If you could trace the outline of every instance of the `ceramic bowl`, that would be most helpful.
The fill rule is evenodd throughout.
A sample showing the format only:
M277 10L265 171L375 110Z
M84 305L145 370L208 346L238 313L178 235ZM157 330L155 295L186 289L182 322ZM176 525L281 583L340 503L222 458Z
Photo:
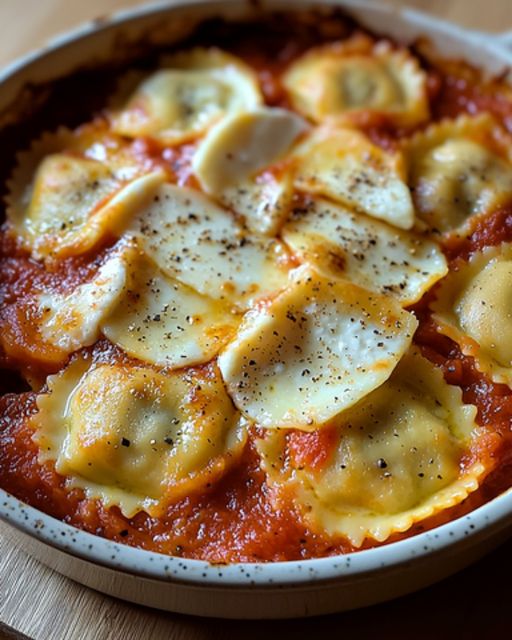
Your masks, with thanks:
M118 544L71 527L23 503L0 489L1 534L50 567L79 582L102 592L144 605L182 613L230 618L281 618L324 614L363 606L393 598L432 583L462 568L481 556L507 537L512 529L512 492L507 492L468 515L436 529L390 545L347 555L312 560L261 564L242 563L222 566L167 556ZM356 0L325 0L321 3L284 0L198 2L192 1L170 4L146 5L89 23L75 31L55 39L44 48L16 61L0 73L0 127L5 123L27 84L43 82L67 75L87 63L112 59L120 42L128 46L143 39L157 43L179 41L203 19L219 16L229 19L247 18L262 11L283 9L300 10L320 4L343 7L366 26L406 43L419 36L427 36L442 55L465 59L495 74L512 65L512 55L507 49L510 36L492 36L465 30L411 10L390 9L381 4Z

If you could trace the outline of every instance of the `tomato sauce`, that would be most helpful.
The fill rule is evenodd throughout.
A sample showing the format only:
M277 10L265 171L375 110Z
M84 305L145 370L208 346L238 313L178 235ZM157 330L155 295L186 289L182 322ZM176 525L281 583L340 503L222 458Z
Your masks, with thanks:
M0 487L45 512L91 533L135 546L174 555L217 562L294 560L354 551L345 539L329 537L306 528L291 499L274 504L254 444L256 430L252 430L242 459L223 478L201 495L192 495L168 506L165 515L157 519L143 513L126 519L117 508L106 509L99 501L86 499L81 489L68 489L52 463L40 464L28 419L36 410L35 396L44 386L45 375L59 370L67 360L56 350L46 346L33 325L34 297L40 290L66 292L91 278L109 249L109 243L80 258L70 258L46 268L35 260L3 229L0 234ZM477 453L493 469L478 491L470 495L464 502L414 526L405 533L392 536L386 543L423 531L460 516L498 495L512 484L512 391L506 386L494 383L475 369L472 358L463 355L455 343L438 333L429 308L436 287L412 309L421 323L414 339L428 359L441 367L447 381L462 388L464 401L478 407L477 420L484 430ZM188 44L218 44L238 55L257 70L267 104L289 107L280 77L287 64L311 45L347 37L357 29L349 20L316 17L292 23L281 18L273 23L232 28L218 22L201 27ZM427 74L432 120L464 113L491 112L512 131L512 102L499 80L484 81L477 72L463 64L440 68L423 60ZM34 128L87 121L94 114L101 119L101 107L117 69L102 72L84 72L97 89L86 112L83 105L69 106L73 89L82 85L76 80L55 89L52 100L67 99L67 110L42 106L25 135L35 136ZM476 220L468 238L444 240L443 247L452 269L481 247L512 240L512 204ZM143 161L164 169L177 184L194 186L189 167L194 145L165 150L149 139L136 140L135 151ZM290 432L287 444L295 463L321 467L331 453L334 441L332 432L327 429L311 433ZM369 136L384 148L393 148L405 133L382 122L369 120L366 128ZM0 175L8 177L15 151L24 139L16 128L4 135L4 157L0 162ZM95 358L111 360L126 358L105 339L90 349ZM378 546L369 540L362 547Z

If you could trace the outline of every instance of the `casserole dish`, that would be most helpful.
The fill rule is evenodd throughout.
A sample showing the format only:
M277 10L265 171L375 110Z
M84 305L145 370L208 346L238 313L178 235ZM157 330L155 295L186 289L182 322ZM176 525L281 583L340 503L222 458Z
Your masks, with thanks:
M415 538L378 549L340 557L267 565L232 565L222 568L195 561L172 558L111 543L65 526L6 496L2 502L5 518L32 535L30 543L36 548L42 539L69 553L57 556L76 568L61 570L96 588L153 606L208 615L288 616L326 612L369 603L427 583L460 566L483 551L490 538L497 540L506 531L508 495L504 495L466 517ZM192 5L186 9L145 9L135 18L121 16L105 24L85 39L77 38L77 44L58 43L44 56L7 74L5 85L6 104L26 82L51 79L47 72L64 74L75 67L58 68L65 57L68 65L75 54L74 65L89 58L94 48L95 58L111 55L109 46L115 34L123 33L124 43L149 32L152 38L168 39L181 36L183 32L171 34L183 22L192 25L192 15L202 18L220 13L229 17L241 17L247 12L261 9L235 3L225 4ZM508 56L495 45L486 45L476 34L460 37L442 25L425 27L421 19L411 14L401 22L394 12L365 6L359 17L363 23L401 38L426 33L444 55L461 55L495 72L503 68ZM473 60L470 54L479 45L479 60ZM138 575L137 580L127 580L123 572ZM99 565L88 571L87 564L91 559ZM169 14L169 22L161 20L163 11ZM270 8L281 8L287 3L275 3ZM129 594L128 584L136 587ZM358 2L356 14L363 6ZM158 22L160 29L151 28Z

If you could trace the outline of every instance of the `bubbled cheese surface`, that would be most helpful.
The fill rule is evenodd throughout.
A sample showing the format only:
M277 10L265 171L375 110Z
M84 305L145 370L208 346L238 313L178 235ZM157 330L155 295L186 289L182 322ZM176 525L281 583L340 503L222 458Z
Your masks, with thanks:
M95 230L90 223L93 215L100 219L104 216L104 205L112 195L118 191L121 185L108 166L91 159L60 153L49 155L40 163L31 181L20 196L12 217L20 229L38 248L43 255L49 252L69 249L73 252L73 246L85 244L88 249L95 241Z

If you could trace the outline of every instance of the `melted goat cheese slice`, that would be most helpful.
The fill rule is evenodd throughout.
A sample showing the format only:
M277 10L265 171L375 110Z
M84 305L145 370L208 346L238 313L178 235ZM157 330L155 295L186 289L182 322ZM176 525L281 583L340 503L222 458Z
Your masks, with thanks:
M402 309L393 299L369 292L349 282L328 280L310 269L302 267L293 272L291 285L268 305L248 312L235 338L219 356L219 366L235 405L250 418L263 427L285 427L311 430L352 405L386 380L409 345L417 325L415 317Z
M344 207L322 199L314 199L293 210L289 220L282 230L282 237L302 262L312 264L327 277L347 279L365 288L384 294L391 294L406 306L418 301L429 288L448 272L446 260L437 244L409 232L397 229L370 217L350 211Z
M46 293L39 295L39 330L45 342L68 354L94 343L102 334L130 355L145 362L171 368L179 368L210 361L235 331L240 318L219 301L200 294L186 285L167 276L142 252L132 238L124 238L93 279L66 295Z
M317 442L323 442L321 462L313 466L304 462L305 434L295 431L276 430L267 432L257 445L272 493L275 501L290 499L298 506L310 527L322 533L345 536L358 548L368 538L382 542L394 533L406 531L415 523L463 501L471 492L477 489L487 470L479 460L462 467L461 462L470 453L472 444L480 432L475 420L477 407L463 404L461 390L445 382L441 371L421 356L415 349L411 349L385 383L354 406L340 414L319 432Z
M283 166L276 169L264 170L255 176L225 188L221 195L221 200L224 205L244 218L245 226L251 231L269 236L276 236L285 221L292 205L294 196L293 173L290 167Z
M178 368L207 362L213 358L235 330L240 319L219 301L200 294L186 285L165 275L146 256L138 254L128 266L126 286L114 309L105 318L101 325L101 332L130 355L146 362L171 368Z
M275 233L287 214L293 193L289 170L281 169L273 181L259 174L284 156L298 136L307 130L307 125L301 117L284 109L262 107L255 110L236 113L225 118L211 129L199 145L192 162L193 169L203 190L244 216L249 227L259 232Z
M312 48L292 63L284 75L283 82L293 105L297 110L320 123L330 119L354 121L376 117L400 126L410 126L426 120L429 116L426 75L420 68L418 61L404 50L394 50L385 42L375 43L367 37L358 35L343 41Z
M297 166L295 180L296 187L303 192L327 196L349 207L385 221L401 229L411 229L414 224L414 209L406 179L405 166L400 152L387 152L375 145L361 132L355 129L327 127L317 128L295 151Z
M46 342L66 353L71 353L85 346L92 345L100 336L100 326L104 319L109 316L120 300L126 287L130 248L124 245L122 249L117 251L102 265L93 279L81 285L74 291L65 295L54 293L44 293L38 296L39 322L39 331Z
M430 305L434 312L433 318L438 323L439 331L458 343L463 353L473 357L477 370L490 375L493 381L512 385L512 310L510 301L512 297L512 244L506 243L494 247L489 247L472 255L468 262L460 266L458 270L450 272L438 288L436 300Z
M243 309L253 300L280 290L287 284L288 262L289 256L283 243L256 234L248 235L237 223L230 213L214 204L209 198L196 190L164 184L156 193L148 206L142 208L132 219L127 230L138 238L140 245L149 257L169 276L205 295L226 301Z
M218 49L196 48L166 57L165 68L160 69L141 82L122 109L112 115L112 127L115 132L132 137L151 136L166 144L177 144L201 135L213 124L227 114L257 107L263 101L257 78L253 70L240 59Z
M302 118L284 109L262 107L256 110L236 113L226 118L210 130L199 146L193 160L193 168L203 189L211 194L217 194L227 187L253 175L285 154L299 134L307 130L307 126Z
M169 502L203 489L208 484L218 479L241 454L246 438L245 424L231 403L217 370L213 365L200 370L164 375L152 369L118 364L94 364L85 358L77 358L65 369L47 380L48 392L37 396L38 412L30 418L34 433L33 438L40 448L39 462L54 461L57 472L65 476L68 486L84 489L87 497L99 499L108 507L117 506L127 518L142 510L154 516L161 515Z

